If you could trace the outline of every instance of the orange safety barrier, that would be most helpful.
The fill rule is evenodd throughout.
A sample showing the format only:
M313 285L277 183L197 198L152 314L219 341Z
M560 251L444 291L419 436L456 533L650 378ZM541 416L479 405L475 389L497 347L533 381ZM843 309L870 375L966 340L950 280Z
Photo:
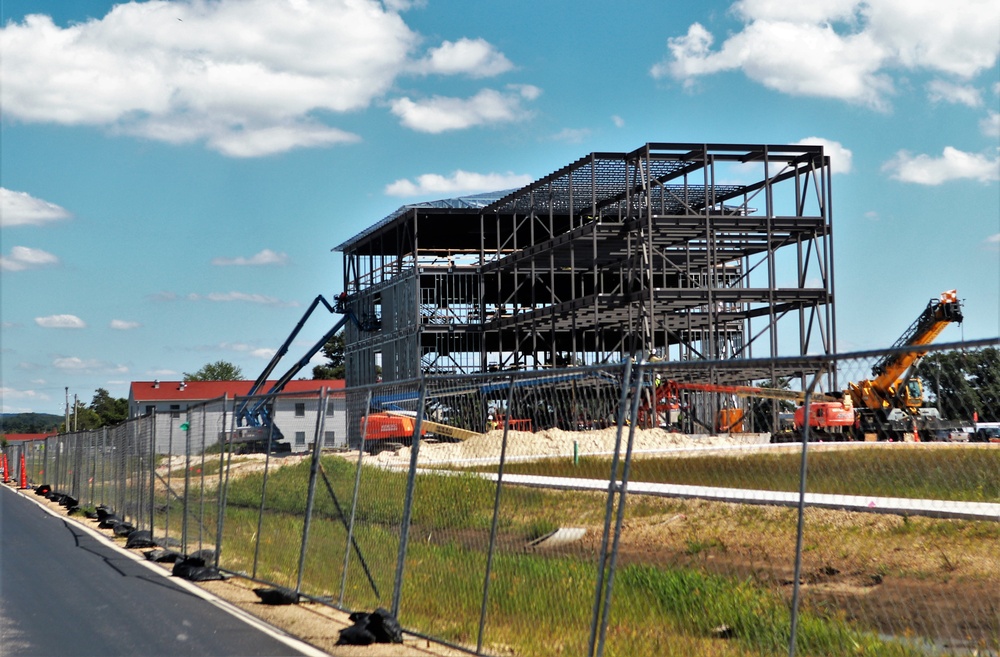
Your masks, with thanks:
M0 459L0 469L2 469L2 483L9 483L8 459L6 453L2 453L2 459Z
M22 451L20 461L20 489L28 489L27 478L27 474L25 456Z

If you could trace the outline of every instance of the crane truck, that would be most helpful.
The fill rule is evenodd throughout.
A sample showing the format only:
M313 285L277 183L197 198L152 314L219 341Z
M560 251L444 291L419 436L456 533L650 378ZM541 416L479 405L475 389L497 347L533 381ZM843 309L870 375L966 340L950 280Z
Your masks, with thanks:
M923 312L900 337L886 355L877 361L871 369L873 377L849 384L844 396L850 398L856 410L855 438L870 440L902 440L908 433L921 440L932 439L935 430L942 427L942 419L937 409L923 406L923 382L913 375L914 366L928 351L927 346L933 342L949 324L963 322L962 308L956 290L949 290L929 302Z
M800 404L793 415L796 436L807 423L811 432L820 439L903 440L909 435L918 440L932 440L936 431L947 426L937 409L923 406L923 382L912 374L914 366L928 351L928 347L949 324L963 322L962 308L956 290L949 290L930 300L923 312L897 340L888 353L876 362L872 369L873 378L850 383L844 392L831 395L816 394L811 397L808 419L805 414L804 393L747 386L734 386L668 381L656 386L653 399L646 401L639 409L639 426L648 426L653 408L678 409L679 390L686 390L796 401ZM725 415L726 422L719 422L716 429L725 430L731 415Z

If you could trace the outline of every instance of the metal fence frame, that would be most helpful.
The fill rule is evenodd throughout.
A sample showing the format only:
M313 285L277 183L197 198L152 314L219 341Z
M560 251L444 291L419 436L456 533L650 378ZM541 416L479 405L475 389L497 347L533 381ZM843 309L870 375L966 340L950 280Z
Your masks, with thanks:
M558 385L582 376L606 377L608 392L615 395L615 442L604 493L603 529L592 570L592 607L586 630L587 657L599 657L607 652L610 611L614 604L620 544L626 510L630 503L630 478L641 391L656 377L693 371L710 372L735 366L730 361L667 363L626 361L620 364L538 372L518 372L426 378L372 385L327 393L317 411L304 508L298 540L297 562L275 572L262 566L268 528L278 523L269 514L283 515L268 489L273 459L269 452L264 458L255 518L247 501L227 499L236 453L219 440L236 427L234 409L241 401L221 398L189 408L184 422L169 424L166 455L155 454L157 418L148 414L116 426L8 445L6 451L14 483L19 481L22 456L29 486L44 483L77 499L81 506L105 505L139 529L147 529L189 551L212 546L219 569L264 584L287 587L307 598L345 611L386 604L411 633L475 654L486 654L490 604L497 579L498 538L502 499L512 484L506 475L510 423L503 425L500 454L495 470L486 474L492 481L492 514L486 534L478 601L468 607L478 609L474 641L457 642L440 635L436 628L408 622L405 594L407 579L419 573L420 566L410 560L415 501L423 470L419 460L424 413L414 413L416 422L402 499L372 500L372 493L384 493L366 486L375 472L362 466L366 451L367 426L374 399L391 399L395 409L425 409L431 399L443 399L469 389L489 389L498 407L511 409L528 385ZM348 460L354 463L354 481L340 482L351 498L341 502L321 461L329 394L344 396L357 432ZM796 655L810 442L808 425L799 446L800 464L788 655ZM832 373L844 361L886 354L885 350L841 355L766 360L756 364L763 369L799 369L807 408ZM252 563L232 561L226 551L227 520L232 509L243 509L254 542ZM381 527L384 535L396 537L396 543L370 555L361 545L365 524L363 507L382 508L381 503L392 506L384 517L398 519L398 524ZM309 589L303 575L318 559L340 563L340 578L326 587L331 594ZM317 556L311 548L311 531L331 531L344 532L340 553ZM178 491L176 467L161 462L170 459L176 440L185 441L183 491ZM999 339L936 346L929 350L995 348ZM364 595L348 593L348 578L361 582ZM391 580L374 575L375 571L392 572ZM218 473L208 473L218 462Z

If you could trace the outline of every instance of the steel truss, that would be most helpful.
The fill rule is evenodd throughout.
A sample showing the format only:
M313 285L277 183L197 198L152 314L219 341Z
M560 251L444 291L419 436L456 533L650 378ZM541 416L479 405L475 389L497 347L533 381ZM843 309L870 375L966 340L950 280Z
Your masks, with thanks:
M384 380L400 380L426 373L477 372L610 362L629 356L674 361L741 359L835 353L835 334L830 165L820 145L769 145L649 143L629 153L592 153L518 190L405 207L336 248L344 254L344 286L355 314L381 316L381 330L370 335L348 326L348 385L374 382L377 361ZM725 378L735 381L762 375L736 370ZM795 371L766 372L769 378L794 375Z

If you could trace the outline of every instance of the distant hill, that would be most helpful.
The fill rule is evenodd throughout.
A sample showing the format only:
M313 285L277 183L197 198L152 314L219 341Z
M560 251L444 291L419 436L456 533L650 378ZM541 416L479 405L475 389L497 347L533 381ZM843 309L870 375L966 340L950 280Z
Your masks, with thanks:
M42 433L58 430L64 420L64 416L42 413L1 413L0 418L0 434L11 433Z

